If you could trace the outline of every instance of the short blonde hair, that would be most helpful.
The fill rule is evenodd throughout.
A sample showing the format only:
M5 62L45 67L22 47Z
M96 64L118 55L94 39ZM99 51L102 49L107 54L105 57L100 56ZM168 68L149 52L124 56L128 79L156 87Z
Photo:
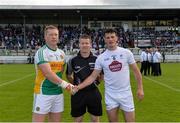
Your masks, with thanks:
M45 36L47 34L47 30L53 29L57 29L57 30L59 29L55 26L53 25L49 25L45 27L44 32Z

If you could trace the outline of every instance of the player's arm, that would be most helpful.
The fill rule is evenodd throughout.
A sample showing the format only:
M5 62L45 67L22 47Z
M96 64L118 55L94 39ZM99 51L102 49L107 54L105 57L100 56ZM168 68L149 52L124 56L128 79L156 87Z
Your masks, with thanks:
M79 90L82 89L86 87L94 82L101 72L101 70L94 69L94 70L89 77L85 79L82 83L77 86L78 91Z
M67 75L66 73L66 77L68 81L69 81L72 85L74 80L73 75Z
M66 70L66 77L68 81L72 84L74 83L74 80L73 73L69 74L69 72L68 74Z
M100 82L104 80L104 74L102 70L101 72L97 77L95 82L94 83L96 86L100 84Z
M142 100L144 97L143 85L142 80L142 76L140 72L139 68L138 68L136 63L132 63L134 64L130 64L131 69L132 68L135 78L137 81L137 95L139 100Z
M68 83L57 76L51 69L50 65L47 63L45 63L43 64L38 65L39 68L42 72L45 77L46 78L50 81L62 87L63 88L69 90L67 91L71 91L71 88L74 86L72 85L69 83Z
M104 79L104 74L103 69L98 77L99 81L103 81Z
M66 76L67 80L72 84L74 83L73 72L72 63L72 59L69 59L68 63L67 63Z

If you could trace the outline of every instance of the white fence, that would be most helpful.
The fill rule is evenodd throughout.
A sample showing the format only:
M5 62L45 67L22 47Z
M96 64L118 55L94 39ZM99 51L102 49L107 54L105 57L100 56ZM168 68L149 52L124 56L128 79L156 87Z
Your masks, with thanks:
M28 56L0 56L0 63L27 63L27 60Z
M165 61L163 62L180 62L180 55L165 55ZM134 55L135 60L138 62L140 62L140 55Z
M1 64L12 63L28 63L28 59L27 61L28 56L0 56L0 62ZM165 55L165 62L180 62L180 55ZM140 61L140 56L138 55L134 55L135 59L137 62ZM66 55L66 63L71 56L72 58L72 55Z

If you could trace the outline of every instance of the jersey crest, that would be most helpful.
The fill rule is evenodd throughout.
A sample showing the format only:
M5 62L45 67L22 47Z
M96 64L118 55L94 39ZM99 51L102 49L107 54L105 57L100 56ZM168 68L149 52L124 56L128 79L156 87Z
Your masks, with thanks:
M109 68L112 72L116 72L121 70L122 68L122 63L121 63L118 61L114 61L109 65Z

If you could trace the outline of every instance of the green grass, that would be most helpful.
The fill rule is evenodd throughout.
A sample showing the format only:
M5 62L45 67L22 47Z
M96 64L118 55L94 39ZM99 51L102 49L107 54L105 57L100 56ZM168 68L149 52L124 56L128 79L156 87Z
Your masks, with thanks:
M179 67L180 69L180 63L167 63L161 65L162 69L163 75L159 77L148 76L143 78L145 97L142 102L138 102L136 96L136 83L134 79L133 74L131 74L131 79L132 89L134 93L135 104L136 110L136 121L143 122L165 122L163 121L170 122L180 122L180 72ZM32 113L33 89L34 80L35 76L34 69L34 65L24 64L1 64L0 67L0 122L7 122L5 121L14 122L27 122L31 121ZM63 113L63 121L72 121L70 113L70 95L66 92L64 92L65 96L65 110ZM108 121L107 118L104 101L104 86L102 82L99 87L99 88L103 96L103 116L100 118L102 122ZM87 113L84 118L84 121L89 121L89 116ZM120 118L122 122L122 114L120 114Z

